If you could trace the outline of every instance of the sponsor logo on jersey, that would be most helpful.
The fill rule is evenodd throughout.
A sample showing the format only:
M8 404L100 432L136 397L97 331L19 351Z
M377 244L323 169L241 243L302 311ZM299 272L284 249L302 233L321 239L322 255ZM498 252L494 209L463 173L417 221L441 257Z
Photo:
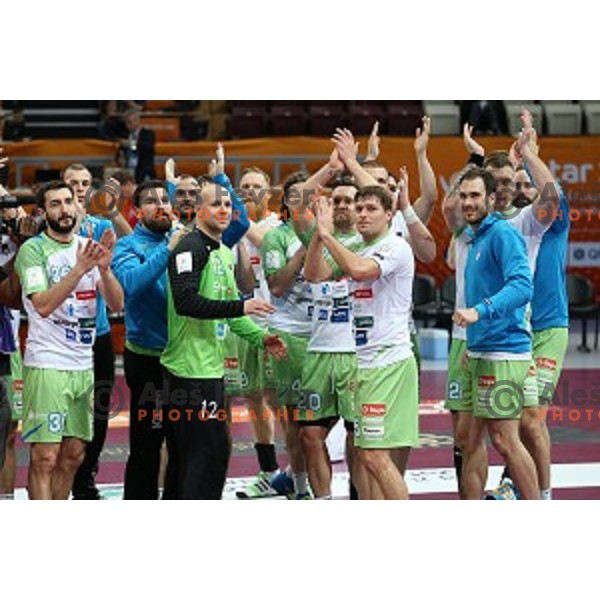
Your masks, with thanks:
M363 417L384 417L386 413L386 405L382 403L370 403L368 404L362 404L361 408L361 412Z
M364 288L362 289L358 289L354 291L354 298L359 299L372 299L373 297L373 292L372 288Z
M309 318L313 318L312 317L314 311L314 307L313 305L309 305L307 309L307 313Z
M224 363L225 368L228 369L234 369L238 368L239 364L239 361L237 357L226 357Z
M81 301L85 301L90 300L96 298L96 291L95 289L93 290L87 290L76 292L76 299Z
M365 330L357 330L355 333L355 342L357 347L366 345L368 340L367 335L367 331Z
M66 329L65 332L65 336L67 341L71 342L75 342L77 338L77 335L75 331L70 329Z
M366 439L380 439L384 438L385 434L385 429L383 425L377 426L373 426L363 425L362 430L362 437Z
M250 264L253 265L260 265L261 263L261 261L260 256L255 255L250 257Z
M180 274L188 272L192 272L192 255L191 251L187 251L177 255L176 258L176 264L177 274Z
M529 368L528 371L528 376L536 376L536 366L532 364Z
M318 314L318 321L327 321L329 316L329 311L326 309L319 309Z
M537 368L542 369L548 370L555 371L557 367L557 361L549 358L542 357L538 357L536 360L536 364Z
M91 345L93 342L93 331L87 330L81 330L80 333L80 341L82 344Z
M364 316L360 317L355 317L354 324L356 328L372 328L374 325L374 317L370 316Z
M496 377L494 376L480 376L478 379L478 387L483 388L490 388L496 385Z
M277 269L281 268L282 258L279 252L275 251L268 251L265 256L266 267L272 269Z
M332 311L331 320L332 323L346 323L350 321L349 312L349 308L339 308Z
M96 326L96 319L94 318L82 318L78 320L78 324L80 328L86 329L95 328Z

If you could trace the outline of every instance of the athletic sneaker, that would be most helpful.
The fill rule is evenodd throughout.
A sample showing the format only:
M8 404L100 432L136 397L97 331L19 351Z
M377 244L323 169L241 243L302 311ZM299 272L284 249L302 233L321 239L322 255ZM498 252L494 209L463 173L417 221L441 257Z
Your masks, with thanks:
M237 491L236 495L238 499L257 499L278 496L279 492L271 485L270 476L267 472L260 471L257 476L255 481L247 486L244 491Z
M299 493L295 495L294 500L312 500L313 498L310 492L306 491L308 492L303 493Z
M293 479L284 471L282 471L272 479L271 484L272 488L276 490L279 495L289 496L294 494L295 490Z
M497 488L489 492L485 497L486 500L520 500L521 498L519 493L516 487L510 479L504 479Z

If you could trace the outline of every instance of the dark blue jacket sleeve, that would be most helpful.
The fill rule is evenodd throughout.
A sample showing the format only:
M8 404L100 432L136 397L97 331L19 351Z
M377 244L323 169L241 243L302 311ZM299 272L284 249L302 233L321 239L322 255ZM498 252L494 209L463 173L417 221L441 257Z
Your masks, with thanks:
M229 193L232 200L232 207L233 213L231 222L227 229L223 232L222 240L225 245L231 248L245 235L249 227L248 215L244 203L236 194L227 175L220 174L214 177L214 182L225 188Z
M510 225L499 230L494 239L495 246L494 251L501 270L504 283L502 289L491 297L485 299L474 307L482 319L488 319L503 318L532 300L533 294L533 282L532 273L529 265L525 241L519 232Z

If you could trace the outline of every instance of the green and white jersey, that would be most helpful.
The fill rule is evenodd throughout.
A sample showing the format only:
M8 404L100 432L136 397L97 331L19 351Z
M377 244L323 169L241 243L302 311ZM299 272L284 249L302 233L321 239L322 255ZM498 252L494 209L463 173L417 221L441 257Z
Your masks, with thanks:
M358 282L352 281L351 288L353 299L353 304L356 348L358 356L359 368L381 368L405 359L413 355L408 324L412 301L412 290L414 275L414 257L409 244L391 230L387 234L372 242L363 242L355 252L360 256L375 260L380 267L381 275L378 279Z
M302 268L293 285L279 298L272 297L276 312L270 316L269 323L271 327L295 335L308 337L311 333L312 325L311 315L312 297L311 287L304 279ZM302 245L300 240L289 223L282 224L268 232L263 239L261 251L265 276L268 277L277 273L287 264Z
M465 303L465 294L464 290L465 276L465 268L468 255L468 248L469 237L464 230L454 237L455 259L455 309L462 309L466 308ZM466 328L453 324L452 339L466 340Z
M353 325L353 317L352 300L350 292L350 281L345 277L337 280L325 281L319 283L311 284L313 301L312 320L312 333L309 343L308 351L326 353L356 352ZM353 248L362 243L362 236L356 232L345 234L335 234L336 239L346 247ZM326 259L332 260L328 252L326 250Z
M96 332L96 309L97 285L100 278L98 269L94 268L83 276L67 299L50 315L46 318L41 317L34 307L29 297L32 293L43 292L60 282L71 270L76 265L78 245L87 243L86 239L76 235L70 243L60 243L50 238L45 232L24 243L18 252L15 267L21 282L24 306L28 319L28 333L23 364L27 367L46 368L61 370L84 370L93 368L93 348Z
M272 302L272 300L268 285L264 272L263 265L263 261L260 248L257 247L245 237L242 241L249 255L250 261L254 272L256 283L253 297ZM258 226L271 229L276 228L281 223L275 211L263 219L255 224ZM251 316L252 320L260 326L265 327L270 323L270 319L266 317Z

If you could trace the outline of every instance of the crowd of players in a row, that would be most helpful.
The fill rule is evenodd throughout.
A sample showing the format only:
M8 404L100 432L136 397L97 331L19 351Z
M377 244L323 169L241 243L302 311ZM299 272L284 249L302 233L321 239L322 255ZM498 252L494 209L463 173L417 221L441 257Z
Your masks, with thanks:
M332 473L325 438L341 417L348 433L346 455L351 477L350 498L397 499L409 497L403 477L411 448L418 444L418 345L410 312L415 261L431 262L439 249L427 226L438 197L435 174L427 157L430 123L426 117L415 139L420 195L411 205L406 168L395 178L380 164L377 130L370 137L365 161L358 161L358 146L349 130L336 131L330 161L314 174L294 173L283 182L281 210L268 210L274 194L268 174L257 168L245 169L235 190L226 175L222 146L205 176L176 175L174 161L166 164L166 181L145 181L133 193L139 220L133 231L116 210L106 220L86 214L91 175L82 164L66 167L62 182L48 183L37 192L47 229L25 242L36 226L26 217L11 242L23 245L4 267L0 303L26 309L29 325L24 361L22 411L18 403L19 354L8 311L3 314L4 400L12 399L13 415L2 419L9 441L0 491L10 497L14 488L14 437L17 420L22 419L22 438L32 445L27 489L31 498L100 498L94 481L106 432L114 365L106 307L125 312L124 376L130 391L130 451L125 474L125 499L157 499L162 485L162 498L221 498L231 451L228 421L231 396L243 397L252 411L259 475L239 497L331 498ZM567 202L540 157L530 115L523 113L523 131L509 151L486 155L465 126L464 139L470 157L443 200L442 211L453 236L446 258L456 273L456 312L448 374L447 403L453 417L456 468L461 498L481 498L487 475L485 430L507 463L506 477L493 497L550 498L550 440L541 411L552 395L566 350L568 317L563 291L568 224ZM271 407L284 430L289 466L280 470L274 446L275 419Z

